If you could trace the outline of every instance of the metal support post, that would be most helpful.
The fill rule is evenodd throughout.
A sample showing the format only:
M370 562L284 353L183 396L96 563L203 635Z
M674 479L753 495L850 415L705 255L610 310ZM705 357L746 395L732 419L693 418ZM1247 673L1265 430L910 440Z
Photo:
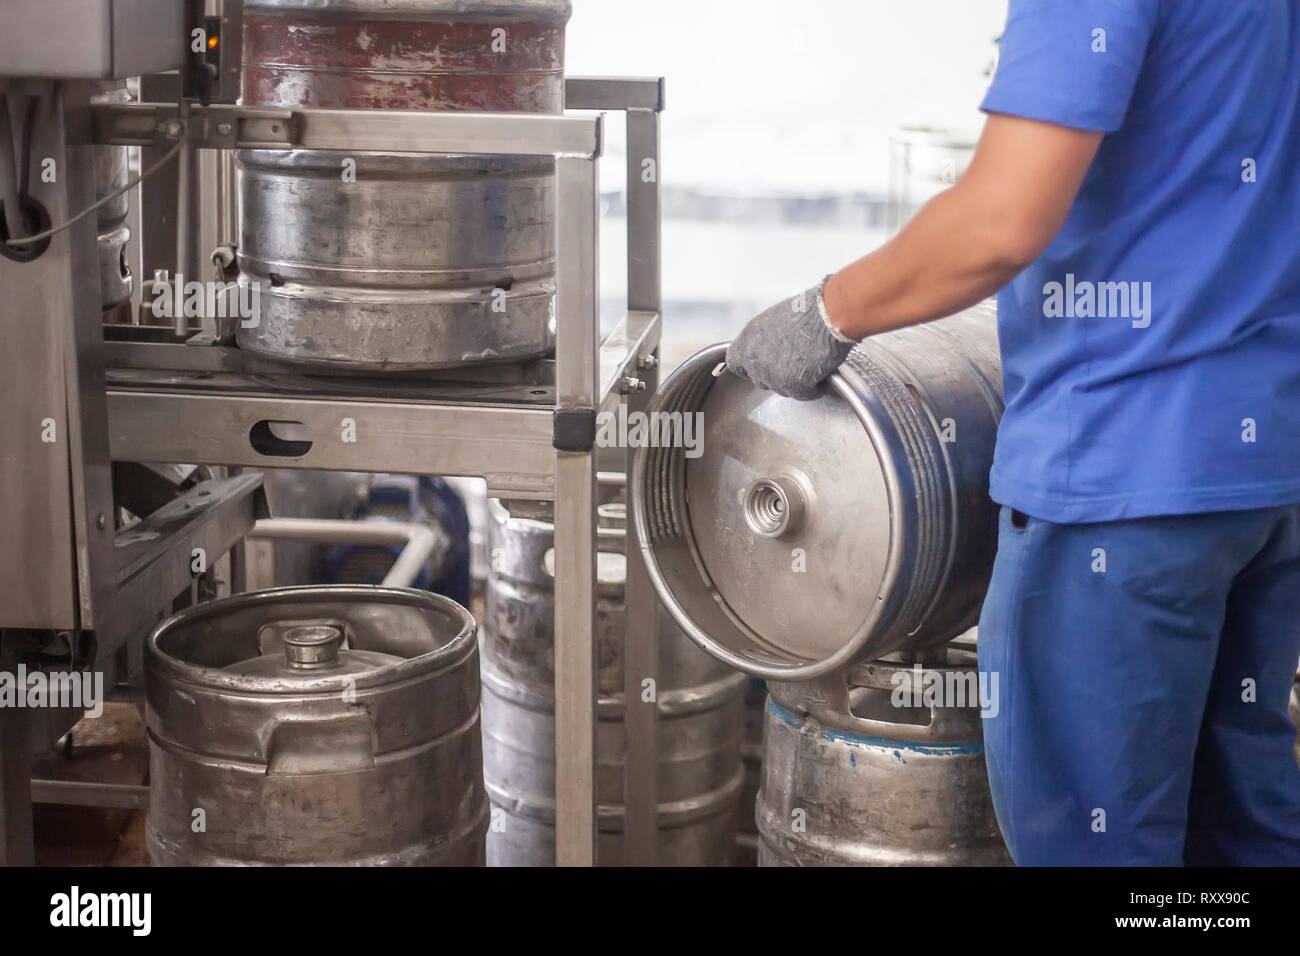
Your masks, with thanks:
M658 113L663 105L663 81L576 77L567 83L570 108L627 110L629 137L629 313L602 345L599 338L597 169L603 130L599 117L492 114L488 115L307 109L274 111L215 104L189 124L194 148L368 148L407 152L557 156L557 336L553 378L410 385L371 395L361 386L319 383L309 391L279 390L273 379L258 379L247 355L218 347L183 349L139 343L116 343L110 405L113 456L125 460L174 460L238 466L353 469L484 476L492 494L555 500L556 857L561 866L596 863L597 807L595 758L598 673L595 639L596 481L594 451L597 411L613 408L628 377L638 377L648 388L632 400L645 401L657 377L653 365L660 327ZM642 682L659 678L654 600L636 549L629 558L628 704L628 863L654 863L657 840L656 705L641 702ZM164 147L175 104L157 103L103 107L94 114L97 143ZM321 440L344 415L356 419L369 442L339 448Z
M659 642L656 599L631 527L627 536L626 619L624 661L625 724L626 728L624 865L651 866L657 863ZM627 204L628 310L661 313L659 113L657 109L630 109L627 113ZM657 386L657 355L643 356L635 374L645 387L628 395L629 412L644 412ZM634 449L628 447L625 473L631 475Z
M595 464L593 452L598 380L598 178L594 158L565 156L557 158L558 240L556 382L557 422L559 414L590 414L591 440L585 450L555 452L555 623L556 863L562 866L594 866L597 828L595 762L597 663L595 639Z

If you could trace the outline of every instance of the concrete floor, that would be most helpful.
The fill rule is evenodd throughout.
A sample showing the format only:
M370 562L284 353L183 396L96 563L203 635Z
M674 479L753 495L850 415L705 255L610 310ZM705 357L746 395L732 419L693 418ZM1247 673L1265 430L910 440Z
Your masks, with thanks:
M39 804L34 810L35 862L43 866L149 866L144 843L145 811ZM83 718L53 752L37 758L32 772L35 778L144 785L148 779L148 751L143 721L134 703L105 703L102 716L96 719Z

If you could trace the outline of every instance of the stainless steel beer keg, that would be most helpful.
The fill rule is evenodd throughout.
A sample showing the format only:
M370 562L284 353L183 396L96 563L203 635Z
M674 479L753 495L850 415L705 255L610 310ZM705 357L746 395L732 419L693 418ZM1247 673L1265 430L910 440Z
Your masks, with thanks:
M982 701L996 707L996 689L977 673L973 653L953 651L951 660L924 665L876 662L801 684L770 683L758 810L759 866L799 866L1002 865L1010 862L996 823L985 768L980 710Z
M490 501L492 570L487 582L483 651L483 721L485 773L495 815L488 839L488 865L542 866L555 864L554 611L554 527L544 505L511 505ZM659 610L658 739L658 864L663 865L726 865L733 857L742 774L739 745L743 677L700 651ZM626 613L625 601L624 504L613 501L602 506L596 614L599 668L597 743L598 864L619 865L623 858L624 782L626 743L623 661Z
M425 155L301 150L245 150L238 153L240 218L239 281L261 286L259 321L238 331L239 346L298 364L354 371L425 369L535 357L553 348L555 162L548 158ZM249 106L441 111L561 112L564 104L564 29L571 10L568 0L252 0L245 4L241 102Z
M987 496L988 478L1002 405L994 307L987 303L940 322L872 337L857 347L817 400L801 403L758 388L725 371L723 344L703 350L666 380L650 411L655 435L682 434L672 417L695 415L702 440L689 449L669 442L639 449L630 493L638 539L658 595L690 638L723 661L750 674L786 681L806 680L905 648L921 648L944 643L974 624L986 588L996 545L996 508Z
M448 599L427 592L374 587L334 586L283 588L239 595L186 609L160 625L146 642L146 686L151 782L147 843L156 865L483 865L490 810L483 781L479 716L480 694L475 622L469 612Z

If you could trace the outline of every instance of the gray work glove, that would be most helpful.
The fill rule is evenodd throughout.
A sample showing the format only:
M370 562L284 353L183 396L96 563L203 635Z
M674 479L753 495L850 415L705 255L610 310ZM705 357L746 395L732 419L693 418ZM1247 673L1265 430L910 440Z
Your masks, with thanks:
M818 386L839 368L855 344L832 328L821 300L824 282L791 299L783 301L752 319L728 348L726 359L728 369L756 385L799 400L811 400L819 394Z

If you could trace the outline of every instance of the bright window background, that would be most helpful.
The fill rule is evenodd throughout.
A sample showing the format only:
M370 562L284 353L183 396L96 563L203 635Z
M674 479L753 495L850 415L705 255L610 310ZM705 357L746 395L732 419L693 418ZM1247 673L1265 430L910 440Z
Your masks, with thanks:
M878 246L886 237L883 212L890 186L890 135L899 126L921 126L975 132L982 122L977 106L986 88L1006 10L1004 0L576 0L568 32L568 71L573 75L663 75L667 81L667 110L663 116L665 361L679 360L701 345L731 337L750 315ZM608 215L603 224L602 279L607 322L618 318L626 288L621 195L625 164L620 118L612 115L610 143L601 171Z

